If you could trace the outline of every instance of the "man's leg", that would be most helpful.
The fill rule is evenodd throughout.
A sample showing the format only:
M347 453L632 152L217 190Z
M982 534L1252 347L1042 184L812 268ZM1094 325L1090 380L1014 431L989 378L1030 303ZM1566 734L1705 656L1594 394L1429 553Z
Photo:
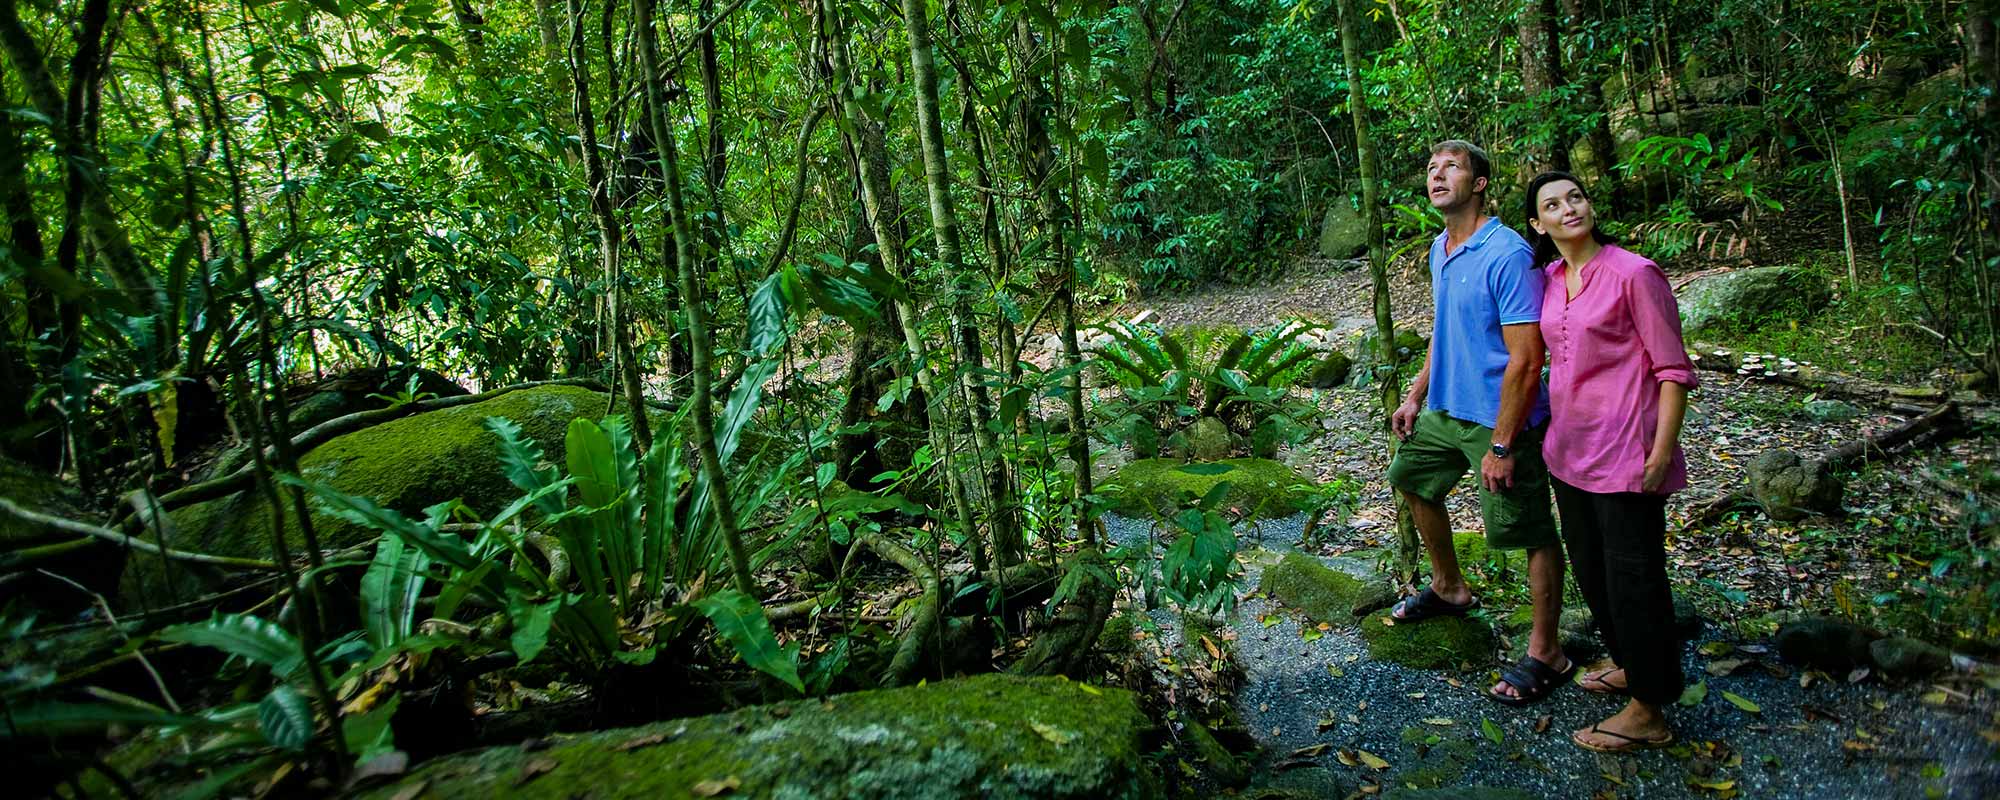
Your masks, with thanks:
M1432 568L1431 589L1442 599L1450 603L1462 605L1471 601L1471 593L1461 571L1457 558L1448 514L1443 503L1431 501L1404 491L1413 520L1427 553Z
M1564 557L1549 498L1549 476L1540 454L1541 428L1524 430L1515 440L1514 485L1500 492L1482 491L1481 506L1486 525L1488 546L1497 549L1526 549L1532 618L1527 654L1556 672L1568 672L1572 664L1561 650L1558 630L1562 604ZM1503 680L1492 687L1494 693L1509 697L1521 697L1523 692ZM1475 436L1468 447L1484 447L1486 440Z
M1551 545L1528 550L1528 565L1533 624L1529 639L1528 655L1560 670L1568 663L1561 651L1558 631L1563 602L1563 585L1564 561L1561 546Z

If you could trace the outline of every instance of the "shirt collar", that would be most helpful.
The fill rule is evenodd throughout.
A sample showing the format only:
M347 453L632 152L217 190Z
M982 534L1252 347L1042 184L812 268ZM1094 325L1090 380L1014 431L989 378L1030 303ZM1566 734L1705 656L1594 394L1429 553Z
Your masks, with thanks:
M1434 241L1436 246L1442 251L1446 251L1446 260L1454 259L1466 251L1477 249L1493 236L1499 228L1499 221L1497 216L1487 216L1482 224L1468 240L1462 244L1458 251L1449 251L1448 239L1449 231L1443 231L1439 233Z

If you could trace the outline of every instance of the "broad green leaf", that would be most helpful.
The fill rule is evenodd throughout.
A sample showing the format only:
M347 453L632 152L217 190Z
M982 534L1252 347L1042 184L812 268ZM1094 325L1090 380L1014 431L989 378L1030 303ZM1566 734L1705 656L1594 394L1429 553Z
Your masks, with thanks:
M363 621L368 640L377 650L392 647L411 634L414 622L415 605L422 592L430 558L420 550L409 547L398 537L386 536L378 540L375 558L362 578L360 597L363 608Z
M1500 726L1488 718L1482 718L1481 725L1481 730L1484 736L1496 745L1504 744L1504 733Z
M106 725L119 724L135 726L183 726L205 728L229 727L197 716L175 714L147 707L106 702L78 703L51 701L12 707L7 712L7 725L0 725L0 739L19 737L56 738L69 735L99 733Z
M310 705L306 697L290 686L281 684L273 689L258 705L259 728L268 742L284 750L301 751L314 733L314 720Z
M791 285L796 281L795 274L789 266L771 274L750 297L747 308L747 344L752 353L760 356L769 352L785 339L792 302Z
M303 652L297 638L274 622L246 614L225 614L218 612L208 620L169 627L154 635L159 640L216 648L229 654L266 667L282 679L290 679L304 664Z
M531 495L557 481L556 471L543 463L543 452L535 441L524 436L519 425L504 417L496 416L485 419L485 426L500 438L500 461L503 472L512 484ZM559 513L564 507L561 495L539 497L534 503L545 515Z
M508 614L513 626L510 636L510 646L523 665L531 661L547 646L548 634L559 604L556 600L533 602L525 598L513 597L509 599Z
M482 560L475 557L463 539L455 535L448 535L416 523L397 511L380 507L368 499L346 494L325 484L286 474L278 474L280 482L310 490L319 500L322 508L329 513L369 529L396 536L425 553L432 559L461 571L475 569Z
M1708 687L1705 682L1699 681L1686 687L1678 700L1678 704L1685 707L1697 706L1704 701L1708 694Z
M714 623L717 629L735 648L746 664L782 681L802 693L806 690L797 672L797 665L780 647L761 606L748 595L734 589L725 589L695 602L695 606Z

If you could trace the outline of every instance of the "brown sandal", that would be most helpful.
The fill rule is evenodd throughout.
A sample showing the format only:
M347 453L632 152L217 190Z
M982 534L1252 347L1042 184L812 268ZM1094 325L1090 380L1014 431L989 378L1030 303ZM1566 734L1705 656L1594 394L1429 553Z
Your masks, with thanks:
M1607 753L1624 753L1661 748L1671 745L1675 740L1675 735L1670 731L1658 738L1639 738L1604 729L1594 723L1588 732L1612 737L1625 741L1623 745L1607 746L1599 745L1584 741L1581 737L1586 731L1579 731L1572 735L1572 741L1582 748L1596 752Z

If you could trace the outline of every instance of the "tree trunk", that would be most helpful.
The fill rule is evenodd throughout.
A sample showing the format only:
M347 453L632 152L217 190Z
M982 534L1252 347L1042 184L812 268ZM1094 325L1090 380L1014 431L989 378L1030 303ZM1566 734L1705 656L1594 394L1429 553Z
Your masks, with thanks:
M601 264L607 281L608 317L616 372L631 415L633 429L639 442L650 445L652 437L640 382L640 368L630 341L622 266L621 239L608 177L598 143L589 82L589 62L584 46L582 0L567 0L571 31L569 46L569 68L572 84L574 117L579 130L591 211L598 228Z
M473 6L470 0L450 0L454 18L465 40L469 59L475 71L483 69L486 63L485 50L485 33L486 20Z
M1391 415L1400 402L1401 390L1395 350L1395 334L1388 283L1385 235L1381 213L1379 156L1372 140L1360 70L1361 60L1354 0L1338 0L1338 14L1344 61L1349 75L1349 105L1362 177L1363 206L1366 222L1372 292L1372 303L1381 363L1389 367L1378 371L1378 391L1385 429ZM1396 501L1399 563L1405 573L1415 570L1419 551L1418 538L1405 502L1398 493ZM1391 434L1388 439L1392 459L1399 440Z
M995 563L1004 566L1019 554L1019 534L1014 522L1012 485L991 426L991 400L984 383L982 346L972 320L971 297L978 289L964 263L960 231L950 187L950 166L944 149L937 80L926 0L902 0L914 80L919 139L925 168L928 203L939 263L946 271L951 286L949 303L962 387L970 413L969 424L979 451L974 459L982 464L993 509L991 544ZM985 570L984 558L975 555L976 568Z
M755 596L754 584L727 477L717 451L714 432L714 401L712 391L712 347L702 282L698 279L693 237L682 192L675 139L667 120L666 99L658 47L653 0L636 0L633 11L638 34L642 81L650 101L650 124L658 147L668 200L669 225L674 238L679 291L688 321L696 448L729 554L738 591ZM581 0L568 0L573 17L581 14ZM580 37L573 35L572 49L581 51Z
M861 194L885 273L907 286L911 274L903 244L905 238L895 225L901 214L900 205L889 180L888 160L882 131L859 103L848 47L848 33L832 0L822 0L821 7L833 72L833 82L852 136L859 164ZM930 349L920 333L917 307L907 291L893 302L915 385L929 403L945 400L929 361ZM953 470L944 469L942 478L960 526L971 536L975 525L959 478ZM934 457L944 459L950 451L939 415L932 413L927 427Z
M2000 16L2000 3L1995 0L1976 0L1968 5L1966 35L1969 52L1967 78L1974 88L1982 91L1974 110L1975 123L1980 135L1977 166L1979 193L1985 205L1979 210L1984 222L1980 227L1980 257L1975 267L1976 300L1984 306L1982 323L1984 328L1983 366L1988 386L2000 385L2000 278L1991 262L2000 255L2000 101L1993 93L2000 90L2000 34L1996 34L1996 16Z
M1521 78L1527 101L1534 104L1561 83L1558 43L1554 25L1554 0L1526 0L1517 21L1517 31L1521 60ZM1557 136L1544 145L1530 149L1525 155L1531 172L1536 173L1551 169L1570 170L1570 161L1562 136ZM1557 109L1548 109L1553 115Z

